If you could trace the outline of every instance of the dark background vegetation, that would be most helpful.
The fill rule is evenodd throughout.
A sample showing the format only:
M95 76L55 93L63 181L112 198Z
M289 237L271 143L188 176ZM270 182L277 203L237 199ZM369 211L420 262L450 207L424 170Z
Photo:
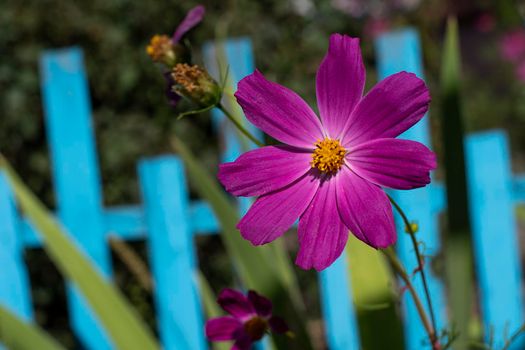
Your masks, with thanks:
M163 78L144 52L152 34L172 32L187 10L196 5L196 1L66 0L0 0L0 149L14 165L35 192L52 207L54 203L39 83L38 59L43 50L77 45L83 48L88 73L106 205L140 201L135 168L139 157L169 152L168 136L175 132L188 142L213 170L217 161L216 141L207 115L195 116L176 121L177 112L166 103ZM361 37L363 51L368 68L368 87L375 83L373 48L374 28L381 26L392 28L410 24L420 30L424 51L425 74L435 101L439 100L438 84L442 37L447 14L458 14L463 55L463 104L467 131L499 127L507 129L511 136L516 170L522 170L525 147L525 83L516 78L515 67L500 58L499 47L502 35L521 26L520 4L509 1L409 1L410 7L402 1L346 1L361 4L361 12L340 8L345 0L260 0L201 1L207 8L206 20L187 37L193 44L199 62L199 47L205 40L213 40L217 33L226 33L230 36L250 36L254 43L256 66L270 78L297 91L311 103L315 102L315 72L326 50L329 33L340 32ZM37 321L69 348L79 347L68 326L63 284L59 275L42 251L28 251L26 259L30 270ZM231 282L228 262L222 254L218 238L198 239L200 260L215 289ZM116 281L154 328L154 313L150 297L115 257ZM319 313L315 274L301 271L300 277L312 315L312 325ZM432 103L431 110L435 147L439 154L439 103ZM147 250L142 242L133 245L144 258Z

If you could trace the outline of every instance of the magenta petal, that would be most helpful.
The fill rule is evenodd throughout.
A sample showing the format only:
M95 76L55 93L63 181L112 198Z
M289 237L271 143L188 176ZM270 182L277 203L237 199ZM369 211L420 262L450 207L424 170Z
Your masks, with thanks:
M434 153L421 143L409 140L397 139L376 139L371 141L361 144L352 149L347 156L347 160L351 169L360 176L378 185L398 189L411 189L421 187L430 183L430 171L436 168L436 157Z
M280 236L293 225L293 224L305 210L314 196L319 185L319 180L308 173L294 183L282 189L258 198L238 224L237 227L240 231L241 235L255 245L260 245L268 243L274 240Z
M173 43L179 42L183 35L187 33L190 30L201 22L204 16L205 12L205 8L203 5L199 5L189 10L186 16L183 20L178 26L176 30L173 35L172 39Z
M231 350L250 350L253 343L253 342L249 335L245 332L242 332L237 338L237 339L231 348Z
M206 337L211 341L220 341L231 340L236 339L239 329L243 327L241 321L236 318L229 316L220 317L211 319L206 322L205 329Z
M345 224L356 237L367 244L375 248L384 248L396 242L396 234L393 216L392 208L386 195L381 188L360 177L347 168L345 168L338 174L337 193L337 204L340 215Z
M359 39L339 34L331 34L328 52L322 62L317 73L316 84L316 89L318 105L323 126L331 138L338 139L354 108L362 96L365 83L365 70L359 45Z
M289 331L289 328L285 321L281 318L276 316L272 316L269 320L269 324L272 331L276 333L285 333Z
M346 244L348 237L348 229L342 221L337 210L336 197L336 178L332 178L322 183L314 198L305 212L300 219L298 229L298 235L300 247L296 260L296 264L304 269L314 268L318 271L322 270L331 265L341 254Z
M233 162L229 163L221 164L219 168L218 178L228 192L236 196L260 196L284 187L290 184L306 173L311 167L310 162L312 158L311 153L299 150L285 145L279 146L269 146L256 149L245 153Z
M266 80L259 70L239 81L237 93L235 95L248 120L256 126L274 138L284 143L294 146L312 149L316 141L323 138L321 123L315 114L302 98L292 91L276 83Z
M270 300L263 296L252 290L251 289L248 293L248 298L258 315L264 318L268 318L271 316L272 310L272 304Z
M430 100L430 94L424 82L413 73L401 72L386 78L373 87L355 108L349 121L346 125L343 137L344 146L359 144L377 138L391 138L396 137L408 129L420 120L427 111Z
M243 321L247 320L256 315L256 313L252 305L244 294L236 290L227 288L221 291L218 297L217 301L220 306L227 312L233 316Z

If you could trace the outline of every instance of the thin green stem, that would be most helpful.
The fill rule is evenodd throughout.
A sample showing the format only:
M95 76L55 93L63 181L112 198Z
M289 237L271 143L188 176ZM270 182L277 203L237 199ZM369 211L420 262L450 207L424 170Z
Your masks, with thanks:
M265 145L261 142L246 129L230 112L226 110L222 104L218 104L217 106L236 127L242 133L255 144L260 147L264 146Z
M421 274L424 290L426 300L428 305L434 336L436 335L437 328L429 290L425 272L423 265L423 261L415 235L415 233L411 224L406 215L402 209L392 197L388 195L389 200L400 215L404 222L406 228L411 238L412 244L417 258L418 270Z
M525 324L524 324L515 331L507 341L506 341L502 350L508 350L512 343L524 332L525 332Z
M385 255L394 271L399 275L404 282L408 291L409 291L412 296L415 305L428 336L433 349L440 349L437 345L437 337L435 332L431 325L426 313L425 309L411 281L410 277L406 271L397 257L395 251L391 248L387 248L382 251Z

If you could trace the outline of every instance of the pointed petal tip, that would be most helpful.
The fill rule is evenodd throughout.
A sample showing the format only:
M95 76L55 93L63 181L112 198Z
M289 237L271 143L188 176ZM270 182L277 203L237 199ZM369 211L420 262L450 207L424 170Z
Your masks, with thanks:
M365 67L363 61L359 41L359 39L336 33L331 35L328 50L318 69L316 76L316 93L319 111L323 126L327 134L333 138L339 138L355 107L362 98L366 77Z
M185 17L178 26L175 31L172 37L172 42L175 43L179 42L182 37L190 30L199 24L202 20L205 14L205 7L202 5L197 5L188 11Z

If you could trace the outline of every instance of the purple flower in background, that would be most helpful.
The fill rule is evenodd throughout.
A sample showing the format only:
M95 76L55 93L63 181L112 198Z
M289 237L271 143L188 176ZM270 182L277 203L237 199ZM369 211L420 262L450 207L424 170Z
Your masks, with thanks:
M381 186L399 189L411 189L424 186L430 182L429 172L436 167L436 155L421 143L395 138L418 122L426 113L430 100L429 92L424 82L412 73L400 72L381 81L364 96L365 72L358 39L334 33L330 38L329 49L317 72L316 87L320 119L301 97L289 89L267 80L257 71L241 80L235 95L250 122L285 145L263 147L243 154L236 161L220 165L218 177L227 190L237 196L260 196L237 226L242 236L255 245L267 244L280 236L299 218L298 235L300 248L295 263L304 269L322 270L332 264L342 252L347 241L349 229L357 238L375 248L384 248L394 243L396 239L392 208Z
M287 333L289 330L285 322L280 318L272 315L272 305L271 301L255 292L250 290L246 296L240 292L232 289L223 289L220 294L217 301L222 308L231 315L211 319L206 322L205 329L207 338L211 341L222 341L235 340L231 350L245 350L250 349L251 345L262 338L266 332L270 330L276 333Z
M500 49L502 57L506 60L513 63L517 63L525 59L525 30L521 29L518 29L507 33L502 36L500 43Z
M500 53L502 58L513 65L514 71L516 76L521 82L525 82L525 30L519 28L512 31L507 32L501 37L500 42Z

